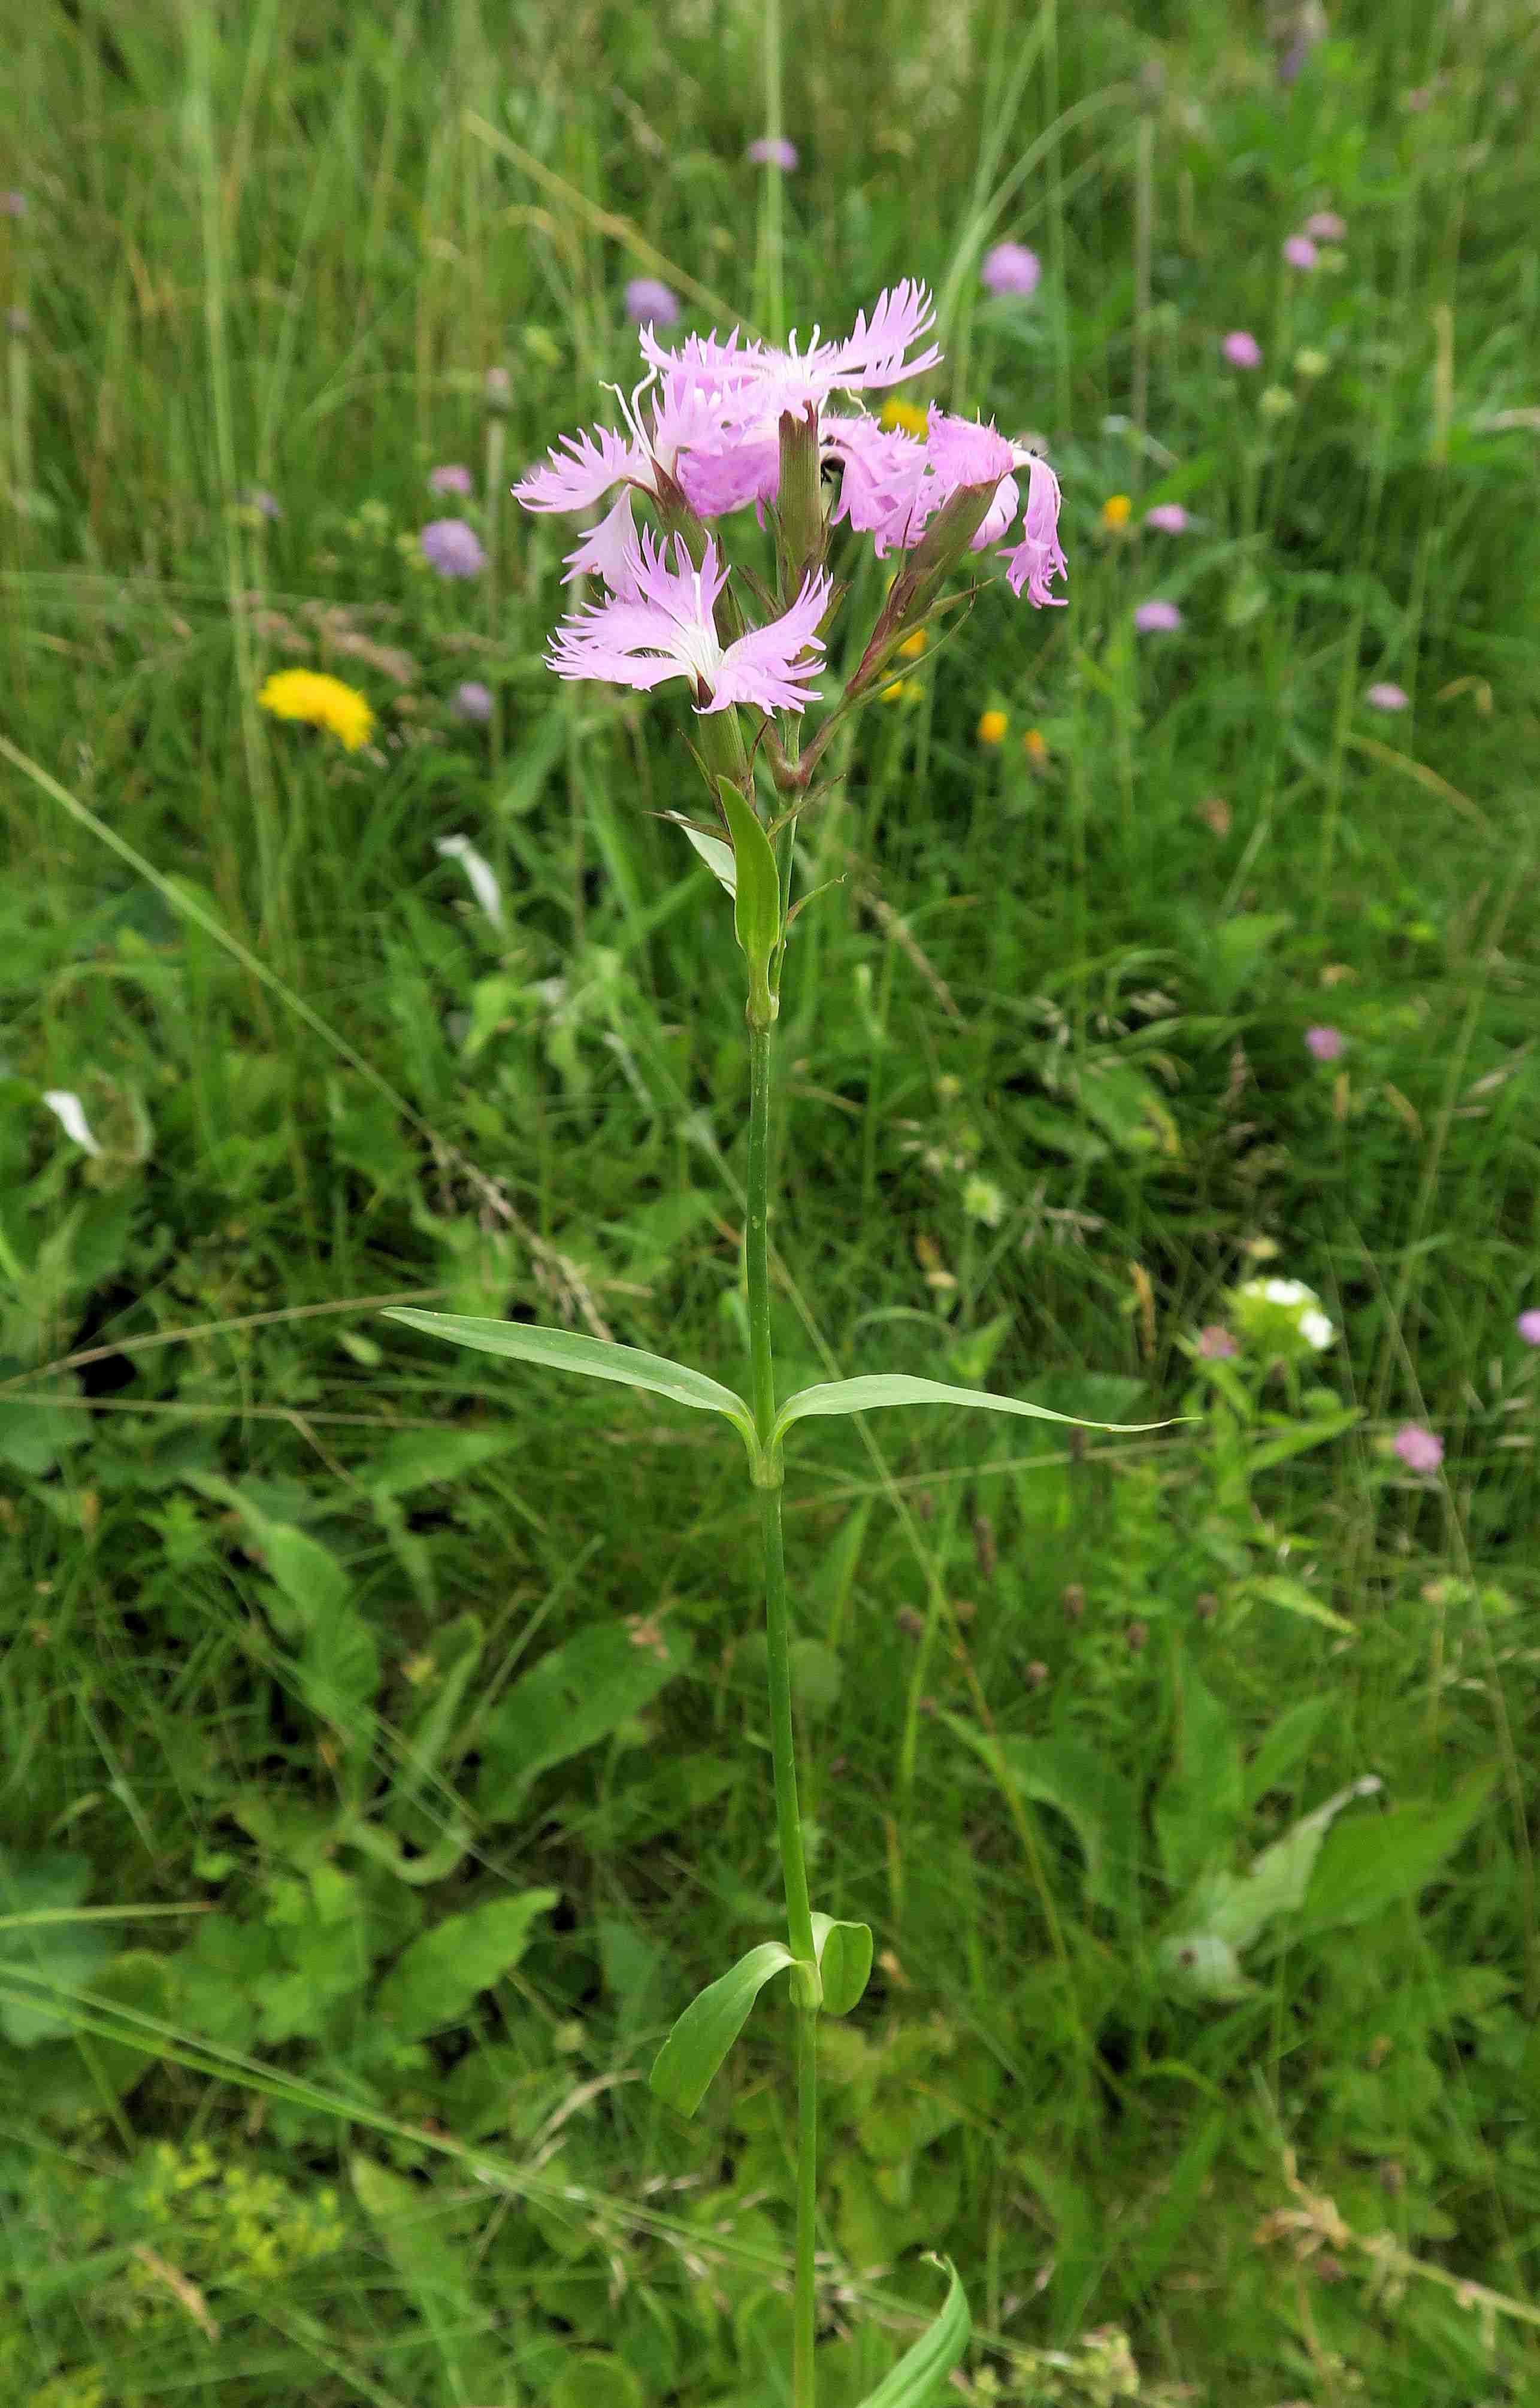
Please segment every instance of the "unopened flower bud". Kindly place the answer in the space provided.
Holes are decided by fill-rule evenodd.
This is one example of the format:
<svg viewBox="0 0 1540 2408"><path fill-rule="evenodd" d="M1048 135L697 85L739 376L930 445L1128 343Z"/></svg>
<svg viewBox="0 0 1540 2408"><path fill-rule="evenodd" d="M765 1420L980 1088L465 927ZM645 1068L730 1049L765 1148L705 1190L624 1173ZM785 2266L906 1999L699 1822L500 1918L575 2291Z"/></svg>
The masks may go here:
<svg viewBox="0 0 1540 2408"><path fill-rule="evenodd" d="M1143 1651L1148 1640L1148 1625L1141 1620L1134 1620L1128 1625L1125 1633L1126 1644L1130 1654L1136 1654Z"/></svg>
<svg viewBox="0 0 1540 2408"><path fill-rule="evenodd" d="M1064 1588L1061 1597L1061 1608L1065 1620L1072 1625L1079 1622L1084 1615L1086 1600L1084 1587L1078 1584L1071 1584Z"/></svg>

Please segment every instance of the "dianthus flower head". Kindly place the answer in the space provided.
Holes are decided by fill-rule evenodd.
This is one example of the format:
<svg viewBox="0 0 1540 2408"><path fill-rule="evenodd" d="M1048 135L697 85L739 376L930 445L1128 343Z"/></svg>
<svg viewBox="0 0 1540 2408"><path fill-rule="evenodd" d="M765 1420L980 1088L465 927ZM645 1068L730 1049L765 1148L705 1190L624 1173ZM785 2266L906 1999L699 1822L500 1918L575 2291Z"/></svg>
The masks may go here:
<svg viewBox="0 0 1540 2408"><path fill-rule="evenodd" d="M638 324L667 326L676 323L682 312L678 297L668 284L656 278L640 277L629 280L624 288L624 305L627 316Z"/></svg>
<svg viewBox="0 0 1540 2408"><path fill-rule="evenodd" d="M1056 579L1067 579L1067 565L1058 540L1058 526L1061 497L1058 479L1046 461L1033 453L1025 464L1029 469L1029 489L1021 542L1005 555L1007 582L1018 596L1025 586L1033 607L1063 607L1066 597L1054 595L1049 589Z"/></svg>
<svg viewBox="0 0 1540 2408"><path fill-rule="evenodd" d="M1030 249L1015 241L1007 240L995 245L986 253L981 265L980 278L986 290L995 294L1029 298L1041 280L1041 261Z"/></svg>
<svg viewBox="0 0 1540 2408"><path fill-rule="evenodd" d="M560 677L610 682L648 690L676 676L690 680L698 713L714 713L741 701L765 710L801 710L817 695L809 683L824 644L816 632L831 589L828 575L810 577L786 613L724 646L718 638L713 610L727 580L714 540L707 538L700 567L695 567L681 538L673 540L674 566L669 564L668 548L643 529L632 563L630 596L611 595L559 624L551 641L550 665Z"/></svg>
<svg viewBox="0 0 1540 2408"><path fill-rule="evenodd" d="M1183 625L1183 615L1178 607L1167 599L1152 598L1136 607L1133 615L1134 626L1141 632L1176 632Z"/></svg>
<svg viewBox="0 0 1540 2408"><path fill-rule="evenodd" d="M1314 213L1305 221L1303 231L1305 236L1321 242L1339 242L1346 236L1347 230L1346 222L1336 211L1321 210Z"/></svg>
<svg viewBox="0 0 1540 2408"><path fill-rule="evenodd" d="M1316 244L1308 235L1299 234L1286 238L1281 247L1282 256L1287 264L1298 270L1306 271L1314 269L1318 262L1318 252Z"/></svg>
<svg viewBox="0 0 1540 2408"><path fill-rule="evenodd" d="M436 466L429 471L428 483L431 491L439 494L453 494L464 497L469 496L474 486L470 469L463 464L452 463Z"/></svg>
<svg viewBox="0 0 1540 2408"><path fill-rule="evenodd" d="M1516 1326L1517 1333L1528 1344L1540 1347L1540 1308L1528 1308L1518 1315Z"/></svg>
<svg viewBox="0 0 1540 2408"><path fill-rule="evenodd" d="M431 522L421 530L420 540L423 554L432 567L444 579L474 578L485 567L485 554L476 532L463 520L448 518Z"/></svg>
<svg viewBox="0 0 1540 2408"><path fill-rule="evenodd" d="M1221 347L1224 357L1231 366L1245 369L1255 369L1260 366L1262 355L1260 348L1254 337L1245 330L1232 330L1224 337Z"/></svg>
<svg viewBox="0 0 1540 2408"><path fill-rule="evenodd" d="M1190 523L1188 513L1179 502L1155 505L1145 512L1143 523L1150 529L1167 534L1179 534L1187 530Z"/></svg>
<svg viewBox="0 0 1540 2408"><path fill-rule="evenodd" d="M1337 1059L1345 1049L1346 1040L1340 1029L1329 1025L1316 1025L1306 1029L1304 1041L1308 1051L1317 1061L1324 1063Z"/></svg>
<svg viewBox="0 0 1540 2408"><path fill-rule="evenodd" d="M1367 687L1365 698L1374 708L1386 712L1396 712L1408 708L1409 696L1402 687L1392 681L1378 681Z"/></svg>
<svg viewBox="0 0 1540 2408"><path fill-rule="evenodd" d="M1420 1424L1406 1424L1398 1431L1393 1440L1394 1453L1413 1471L1431 1473L1438 1469L1444 1457L1444 1442L1438 1435Z"/></svg>
<svg viewBox="0 0 1540 2408"><path fill-rule="evenodd" d="M795 146L784 137L761 136L749 143L746 155L750 162L759 165L773 166L786 173L795 171L799 165L799 154Z"/></svg>
<svg viewBox="0 0 1540 2408"><path fill-rule="evenodd" d="M260 707L278 718L320 726L338 736L347 751L355 751L367 743L374 724L374 713L363 695L329 675L303 668L293 668L273 673L266 679L257 696Z"/></svg>

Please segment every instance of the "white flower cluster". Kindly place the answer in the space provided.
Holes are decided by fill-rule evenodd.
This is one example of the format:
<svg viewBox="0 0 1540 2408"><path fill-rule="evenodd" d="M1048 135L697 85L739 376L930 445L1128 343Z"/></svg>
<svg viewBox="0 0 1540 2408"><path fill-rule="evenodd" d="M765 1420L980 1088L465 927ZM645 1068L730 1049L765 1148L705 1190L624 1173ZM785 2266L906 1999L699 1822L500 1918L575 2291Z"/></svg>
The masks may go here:
<svg viewBox="0 0 1540 2408"><path fill-rule="evenodd" d="M1259 1278L1245 1283L1235 1292L1242 1304L1270 1306L1288 1312L1301 1338L1317 1352L1325 1351L1334 1340L1337 1334L1334 1325L1321 1309L1319 1297L1314 1290L1300 1281L1278 1278Z"/></svg>

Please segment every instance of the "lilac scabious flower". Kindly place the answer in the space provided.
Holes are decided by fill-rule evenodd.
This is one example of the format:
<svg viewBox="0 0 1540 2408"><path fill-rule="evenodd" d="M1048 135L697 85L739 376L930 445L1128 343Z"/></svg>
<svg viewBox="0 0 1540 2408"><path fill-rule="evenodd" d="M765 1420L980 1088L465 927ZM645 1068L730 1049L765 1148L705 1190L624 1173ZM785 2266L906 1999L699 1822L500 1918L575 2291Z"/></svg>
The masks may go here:
<svg viewBox="0 0 1540 2408"><path fill-rule="evenodd" d="M1175 605L1166 599L1153 598L1137 606L1133 614L1134 625L1141 632L1177 632L1183 625L1183 614Z"/></svg>
<svg viewBox="0 0 1540 2408"><path fill-rule="evenodd" d="M1305 222L1303 231L1305 236L1321 242L1339 242L1346 236L1347 230L1345 220L1333 210L1320 210L1313 213Z"/></svg>
<svg viewBox="0 0 1540 2408"><path fill-rule="evenodd" d="M1220 1325L1207 1325L1201 1330L1197 1342L1197 1351L1201 1358L1207 1360L1229 1359L1238 1353L1237 1341L1229 1330Z"/></svg>
<svg viewBox="0 0 1540 2408"><path fill-rule="evenodd" d="M1245 369L1255 369L1260 366L1262 357L1260 347L1251 334L1244 330L1233 330L1224 337L1221 347L1224 357L1231 366Z"/></svg>
<svg viewBox="0 0 1540 2408"><path fill-rule="evenodd" d="M1377 681L1367 688L1365 698L1374 708L1386 712L1397 712L1408 707L1409 696L1402 687L1391 681Z"/></svg>
<svg viewBox="0 0 1540 2408"><path fill-rule="evenodd" d="M670 326L678 322L681 312L680 301L671 289L661 280L648 277L631 279L625 286L623 298L626 315L639 325Z"/></svg>
<svg viewBox="0 0 1540 2408"><path fill-rule="evenodd" d="M1143 523L1147 527L1162 533L1179 534L1189 526L1189 515L1183 506L1177 503L1156 505L1146 512Z"/></svg>
<svg viewBox="0 0 1540 2408"><path fill-rule="evenodd" d="M1007 240L995 245L984 257L980 270L981 280L990 294L1026 298L1031 295L1041 280L1041 261L1030 249L1017 242Z"/></svg>
<svg viewBox="0 0 1540 2408"><path fill-rule="evenodd" d="M452 698L451 708L455 717L470 723L484 724L491 719L494 698L490 689L481 681L467 680L457 686Z"/></svg>
<svg viewBox="0 0 1540 2408"><path fill-rule="evenodd" d="M1516 1326L1518 1334L1528 1344L1540 1347L1540 1308L1528 1308L1518 1316Z"/></svg>
<svg viewBox="0 0 1540 2408"><path fill-rule="evenodd" d="M701 566L696 569L681 538L674 538L674 566L668 565L667 547L643 529L631 557L628 595L610 595L559 624L553 637L548 665L561 677L619 683L645 691L680 675L690 680L698 714L716 712L744 701L764 710L802 709L818 695L808 683L824 646L817 631L832 584L827 573L811 578L784 615L723 646L712 614L728 578L713 539L707 538Z"/></svg>
<svg viewBox="0 0 1540 2408"><path fill-rule="evenodd" d="M799 165L799 154L795 146L784 137L757 137L748 146L746 156L754 165L776 167L786 173L795 171Z"/></svg>
<svg viewBox="0 0 1540 2408"><path fill-rule="evenodd" d="M424 556L440 576L447 579L476 577L485 566L485 555L476 532L463 520L450 518L431 522L421 530L420 540Z"/></svg>
<svg viewBox="0 0 1540 2408"><path fill-rule="evenodd" d="M1288 265L1302 271L1314 269L1319 261L1316 244L1307 235L1300 234L1288 237L1281 246L1282 256Z"/></svg>
<svg viewBox="0 0 1540 2408"><path fill-rule="evenodd" d="M464 497L469 496L473 488L471 470L462 464L445 464L432 467L428 477L429 489L439 494L453 494Z"/></svg>
<svg viewBox="0 0 1540 2408"><path fill-rule="evenodd" d="M1316 1025L1305 1030L1304 1042L1311 1054L1317 1062L1326 1063L1337 1059L1345 1050L1346 1040L1340 1029L1329 1025Z"/></svg>
<svg viewBox="0 0 1540 2408"><path fill-rule="evenodd" d="M281 507L273 494L266 489L251 489L245 497L247 507L263 518L272 522L281 518L283 514Z"/></svg>
<svg viewBox="0 0 1540 2408"><path fill-rule="evenodd" d="M1403 1463L1414 1471L1431 1473L1438 1469L1444 1457L1444 1442L1437 1434L1418 1424L1407 1424L1398 1431L1393 1441L1394 1452Z"/></svg>

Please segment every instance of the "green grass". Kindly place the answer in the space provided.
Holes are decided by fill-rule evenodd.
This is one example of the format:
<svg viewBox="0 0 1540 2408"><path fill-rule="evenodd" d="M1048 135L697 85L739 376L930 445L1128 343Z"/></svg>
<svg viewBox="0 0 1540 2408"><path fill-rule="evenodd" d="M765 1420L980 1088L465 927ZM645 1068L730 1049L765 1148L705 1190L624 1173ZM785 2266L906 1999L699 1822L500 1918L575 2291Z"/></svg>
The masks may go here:
<svg viewBox="0 0 1540 2408"><path fill-rule="evenodd" d="M1513 1327L1537 1279L1535 404L1530 11L1347 5L1287 93L1255 10L791 7L728 7L184 8L18 19L0 304L31 315L7 339L0 565L6 880L0 890L0 2370L25 2408L324 2402L779 2403L788 2310L784 2007L764 2003L692 2125L653 2104L641 2077L693 1990L780 1925L761 1665L738 1440L694 1415L438 1348L378 1316L388 1300L596 1326L737 1383L746 1060L731 914L660 810L697 808L674 709L548 677L560 534L507 501L509 477L632 376L625 278L661 271L712 322L838 325L905 273L942 296L942 399L1045 437L1064 482L1069 609L1032 614L992 583L899 705L874 709L816 822L785 996L777 1344L782 1383L893 1368L1176 1429L1122 1444L918 1413L799 1428L789 1449L788 1526L817 1903L876 1930L873 1988L827 2040L825 2399L856 2408L953 2255L973 2300L977 2401L1461 2403L1534 2395L1540 1971L1533 1861L1537 1366ZM1181 1901L1371 1774L1331 1828L1307 1891L1246 1944L1239 1996L1195 1996ZM1311 1283L1341 1333L1302 1382L1199 1371L1190 1341L1259 1267ZM349 677L381 714L377 750L356 755L257 711L262 676L297 663ZM493 577L446 587L413 557L437 461L470 464ZM741 158L766 121L766 23L802 167L777 199ZM1044 257L1030 305L979 293L979 250L1010 234ZM1326 204L1349 222L1342 262L1290 280L1278 243ZM463 834L495 867L508 909L499 933L435 840ZM1112 494L1187 505L1181 538L1103 530ZM1408 1419L1443 1435L1443 1473L1414 1480L1388 1450ZM1181 604L1180 638L1135 638L1131 607L1154 592ZM72 1144L42 1094L78 1093L102 1153ZM487 730L449 712L467 675L497 689ZM1268 352L1250 380L1217 365L1232 326ZM1303 1041L1323 1020L1349 1039L1330 1068ZM1414 696L1394 719L1361 699L1386 677ZM484 416L484 372L502 366L512 415Z"/></svg>

